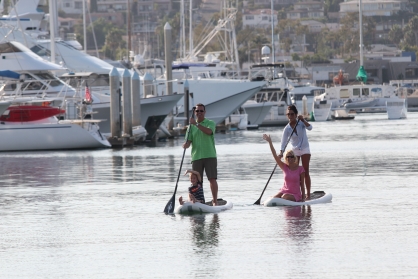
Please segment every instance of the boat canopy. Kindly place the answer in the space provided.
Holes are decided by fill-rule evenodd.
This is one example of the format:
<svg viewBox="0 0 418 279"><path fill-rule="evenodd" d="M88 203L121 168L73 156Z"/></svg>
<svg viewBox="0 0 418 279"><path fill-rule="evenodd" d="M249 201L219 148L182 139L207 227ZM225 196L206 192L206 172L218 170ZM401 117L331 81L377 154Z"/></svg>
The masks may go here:
<svg viewBox="0 0 418 279"><path fill-rule="evenodd" d="M4 71L0 71L0 80L17 79L21 78L20 77L20 74L9 70L2 70Z"/></svg>

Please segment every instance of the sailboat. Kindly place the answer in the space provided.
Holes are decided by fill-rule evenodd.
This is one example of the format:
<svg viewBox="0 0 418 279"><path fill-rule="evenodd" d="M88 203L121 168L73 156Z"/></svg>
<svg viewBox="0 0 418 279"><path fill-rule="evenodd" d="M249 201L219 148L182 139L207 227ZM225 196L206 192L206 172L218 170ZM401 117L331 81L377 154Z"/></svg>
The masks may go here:
<svg viewBox="0 0 418 279"><path fill-rule="evenodd" d="M318 120L317 113L326 116L321 119L326 120L333 118L340 119L344 117L351 118L348 111L375 112L387 111L388 119L395 119L406 118L406 112L407 112L405 99L399 97L395 87L388 84L367 84L367 73L364 68L363 57L363 46L362 19L362 1L359 0L359 23L360 45L360 67L356 79L361 83L352 85L336 84L332 87L326 88L324 93L314 98L313 110L316 122ZM329 110L329 114L327 115L325 110Z"/></svg>

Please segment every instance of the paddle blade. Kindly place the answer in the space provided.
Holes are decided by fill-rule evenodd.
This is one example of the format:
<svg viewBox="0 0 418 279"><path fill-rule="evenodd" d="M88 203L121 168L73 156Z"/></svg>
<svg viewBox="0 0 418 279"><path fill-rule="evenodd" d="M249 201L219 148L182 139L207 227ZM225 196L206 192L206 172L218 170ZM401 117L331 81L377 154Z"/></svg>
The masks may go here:
<svg viewBox="0 0 418 279"><path fill-rule="evenodd" d="M167 204L164 209L164 213L167 214L173 214L174 210L175 202L175 195L174 193L172 197Z"/></svg>
<svg viewBox="0 0 418 279"><path fill-rule="evenodd" d="M259 199L253 204L256 205L260 205L260 199Z"/></svg>

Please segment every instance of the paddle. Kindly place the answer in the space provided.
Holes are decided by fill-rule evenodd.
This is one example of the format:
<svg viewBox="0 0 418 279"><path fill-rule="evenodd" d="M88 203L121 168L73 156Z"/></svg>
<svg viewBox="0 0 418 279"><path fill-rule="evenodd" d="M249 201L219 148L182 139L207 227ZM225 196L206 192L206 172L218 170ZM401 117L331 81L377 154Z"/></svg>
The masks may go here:
<svg viewBox="0 0 418 279"><path fill-rule="evenodd" d="M181 172L183 162L186 150L186 148L184 148L183 154L180 166L176 184L175 187L175 189L172 197L167 204L164 209L164 213L168 214L172 214L174 210L175 202L175 195L177 190L179 179ZM186 140L185 141L187 142L191 128L190 123L188 129L186 136ZM194 113L195 107L193 107L192 114L193 117Z"/></svg>
<svg viewBox="0 0 418 279"><path fill-rule="evenodd" d="M254 204L255 205L260 205L261 199L271 179L277 167L277 164L276 164L266 184L259 198ZM287 149L286 148L299 122L299 118L295 126L292 131L291 135L290 135L286 144L283 151Z"/></svg>

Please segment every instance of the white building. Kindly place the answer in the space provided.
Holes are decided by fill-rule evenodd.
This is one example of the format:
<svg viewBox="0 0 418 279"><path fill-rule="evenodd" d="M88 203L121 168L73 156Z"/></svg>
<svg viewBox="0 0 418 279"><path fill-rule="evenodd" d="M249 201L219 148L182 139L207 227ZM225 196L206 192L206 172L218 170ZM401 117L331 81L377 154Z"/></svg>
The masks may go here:
<svg viewBox="0 0 418 279"><path fill-rule="evenodd" d="M266 28L271 27L272 21L271 9L259 9L257 10L251 11L247 11L243 13L243 27L248 26L256 28ZM273 15L274 25L276 25L278 21L278 12L274 11L273 10Z"/></svg>
<svg viewBox="0 0 418 279"><path fill-rule="evenodd" d="M362 3L363 7L362 12L364 16L392 16L396 14L400 11L411 11L412 13L412 8L409 4L409 0L363 0ZM344 2L340 3L340 18L344 17L348 13L358 13L359 11L358 0L347 0Z"/></svg>
<svg viewBox="0 0 418 279"><path fill-rule="evenodd" d="M314 18L313 19L319 18L323 18L324 16L324 6L322 1L303 1L305 2L300 2L294 3L294 7L293 5L294 10L288 12L287 14L287 18L290 19Z"/></svg>
<svg viewBox="0 0 418 279"><path fill-rule="evenodd" d="M81 15L83 12L83 0L57 0L57 6L58 10L61 10L67 14L77 14ZM89 0L87 0L86 3L86 10L89 5Z"/></svg>

